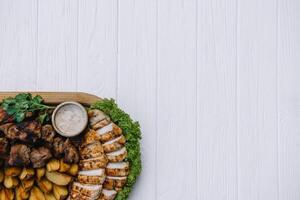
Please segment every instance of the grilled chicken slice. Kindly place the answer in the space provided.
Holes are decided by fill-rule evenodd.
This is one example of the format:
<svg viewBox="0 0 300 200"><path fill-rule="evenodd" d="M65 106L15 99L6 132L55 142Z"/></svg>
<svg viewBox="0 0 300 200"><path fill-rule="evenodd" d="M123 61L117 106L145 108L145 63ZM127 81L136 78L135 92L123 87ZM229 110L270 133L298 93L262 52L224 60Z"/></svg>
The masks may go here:
<svg viewBox="0 0 300 200"><path fill-rule="evenodd" d="M100 141L103 142L107 142L113 139L114 138L122 135L122 131L120 127L119 127L115 124L113 123L111 123L106 126L97 130L96 132L98 133L100 137Z"/></svg>
<svg viewBox="0 0 300 200"><path fill-rule="evenodd" d="M90 110L88 113L90 125L93 126L99 122L105 119L109 119L109 118L106 114L101 111L97 109L92 109L94 110Z"/></svg>
<svg viewBox="0 0 300 200"><path fill-rule="evenodd" d="M125 145L126 141L125 137L122 135L118 137L103 144L104 151L107 153L115 151L120 149Z"/></svg>
<svg viewBox="0 0 300 200"><path fill-rule="evenodd" d="M80 154L82 159L86 159L95 158L100 156L104 154L104 151L102 146L100 142L95 142L93 143L85 146L81 149Z"/></svg>
<svg viewBox="0 0 300 200"><path fill-rule="evenodd" d="M103 184L103 181L104 183L106 177L105 173L105 169L101 168L99 169L91 170L79 171L78 176L78 180L80 183L87 184L94 184L92 185L99 184Z"/></svg>
<svg viewBox="0 0 300 200"><path fill-rule="evenodd" d="M109 121L111 120L107 118L105 119L104 119L101 121L93 125L92 128L95 130L102 128L108 125L108 123L109 125L111 121Z"/></svg>
<svg viewBox="0 0 300 200"><path fill-rule="evenodd" d="M114 190L111 190L103 189L101 193L100 198L97 200L111 200L115 199L115 198L117 194L118 193Z"/></svg>
<svg viewBox="0 0 300 200"><path fill-rule="evenodd" d="M89 159L80 160L79 165L79 167L83 170L89 170L94 169L105 168L108 162L106 155L102 154L104 155L101 155L100 157Z"/></svg>
<svg viewBox="0 0 300 200"><path fill-rule="evenodd" d="M127 162L119 162L115 163L108 163L107 167L106 168L106 172L107 176L115 176L117 177L128 176L129 172L129 163Z"/></svg>
<svg viewBox="0 0 300 200"><path fill-rule="evenodd" d="M126 175L125 177L117 177L107 176L104 183L104 186L103 186L105 189L112 190L120 191L124 186L126 183L127 179Z"/></svg>
<svg viewBox="0 0 300 200"><path fill-rule="evenodd" d="M45 166L52 156L51 152L48 148L44 147L38 147L40 148L36 148L32 149L30 156L30 159L33 166L33 168L40 168Z"/></svg>
<svg viewBox="0 0 300 200"><path fill-rule="evenodd" d="M71 189L71 199L96 199L99 197L102 190L102 185L98 185L82 184L78 182L74 182Z"/></svg>
<svg viewBox="0 0 300 200"><path fill-rule="evenodd" d="M10 150L10 154L8 162L9 165L14 166L26 166L30 164L30 148L23 144L15 144L17 145L13 145Z"/></svg>
<svg viewBox="0 0 300 200"><path fill-rule="evenodd" d="M124 147L119 150L109 153L106 154L107 158L108 158L109 162L120 162L124 160L127 156L127 151L125 147Z"/></svg>

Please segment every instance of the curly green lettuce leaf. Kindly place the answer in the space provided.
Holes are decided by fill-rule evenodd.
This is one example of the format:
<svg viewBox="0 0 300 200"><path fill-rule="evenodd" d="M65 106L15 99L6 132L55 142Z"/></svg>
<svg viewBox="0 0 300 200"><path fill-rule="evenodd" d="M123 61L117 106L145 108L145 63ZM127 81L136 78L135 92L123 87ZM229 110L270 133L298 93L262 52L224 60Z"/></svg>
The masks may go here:
<svg viewBox="0 0 300 200"><path fill-rule="evenodd" d="M105 99L98 101L91 106L92 109L98 109L102 111L110 117L112 121L118 125L123 131L123 133L126 138L126 146L128 153L127 160L130 164L130 171L127 182L124 188L120 191L119 191L115 200L124 200L128 199L130 193L137 179L140 174L142 169L141 156L140 142L141 136L141 132L139 123L132 120L129 115L119 108L113 99Z"/></svg>

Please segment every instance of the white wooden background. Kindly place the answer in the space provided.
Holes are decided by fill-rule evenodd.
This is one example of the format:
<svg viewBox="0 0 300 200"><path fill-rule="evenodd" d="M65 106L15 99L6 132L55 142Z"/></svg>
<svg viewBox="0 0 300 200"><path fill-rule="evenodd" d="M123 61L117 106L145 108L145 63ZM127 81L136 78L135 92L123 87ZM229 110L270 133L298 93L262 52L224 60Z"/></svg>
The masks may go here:
<svg viewBox="0 0 300 200"><path fill-rule="evenodd" d="M128 112L141 123L143 134L142 146L144 170L130 199L137 200L300 200L300 0L0 0L0 91L28 90L49 91L85 91L104 97L113 97Z"/></svg>

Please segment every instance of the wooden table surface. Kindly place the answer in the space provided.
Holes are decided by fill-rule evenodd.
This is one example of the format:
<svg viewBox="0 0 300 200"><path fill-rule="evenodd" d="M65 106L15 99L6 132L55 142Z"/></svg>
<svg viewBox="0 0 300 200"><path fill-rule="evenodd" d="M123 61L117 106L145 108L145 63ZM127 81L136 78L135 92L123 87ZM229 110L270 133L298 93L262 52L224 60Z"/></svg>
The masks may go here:
<svg viewBox="0 0 300 200"><path fill-rule="evenodd" d="M101 97L111 97L116 99L120 106L140 122L143 132L142 148L144 169L130 200L300 200L300 0L0 0L0 91L79 91L88 92Z"/></svg>

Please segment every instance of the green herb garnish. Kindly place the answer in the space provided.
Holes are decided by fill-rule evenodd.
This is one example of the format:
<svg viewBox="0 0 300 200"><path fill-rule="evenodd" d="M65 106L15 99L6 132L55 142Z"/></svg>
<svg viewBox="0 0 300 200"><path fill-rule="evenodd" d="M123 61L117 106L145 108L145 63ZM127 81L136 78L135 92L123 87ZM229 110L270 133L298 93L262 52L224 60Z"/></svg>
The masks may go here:
<svg viewBox="0 0 300 200"><path fill-rule="evenodd" d="M44 104L43 105L43 100L41 96L38 95L34 97L29 93L20 93L13 98L13 97L9 97L3 100L1 107L9 114L7 115L13 116L15 121L19 123L20 122L24 120L26 116L26 114L31 113L44 111L48 109L52 109L55 108ZM43 121L46 117L47 116L42 116Z"/></svg>
<svg viewBox="0 0 300 200"><path fill-rule="evenodd" d="M120 109L113 99L109 100L110 99L104 99L97 102L90 107L93 109L98 109L102 111L110 117L112 121L118 125L123 131L123 133L126 138L126 146L128 153L127 161L130 163L130 171L127 182L124 188L120 192L119 191L115 200L127 200L132 189L132 188L141 172L142 167L141 158L140 144L141 134L140 127L138 122L134 122L127 113Z"/></svg>

